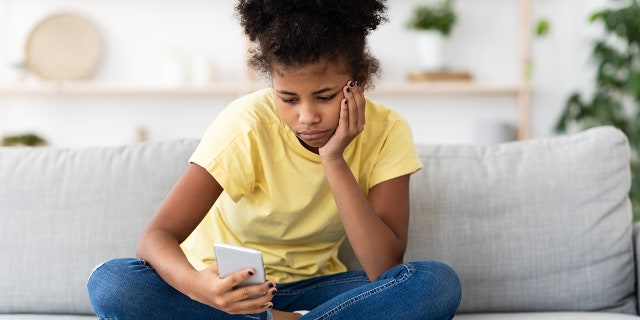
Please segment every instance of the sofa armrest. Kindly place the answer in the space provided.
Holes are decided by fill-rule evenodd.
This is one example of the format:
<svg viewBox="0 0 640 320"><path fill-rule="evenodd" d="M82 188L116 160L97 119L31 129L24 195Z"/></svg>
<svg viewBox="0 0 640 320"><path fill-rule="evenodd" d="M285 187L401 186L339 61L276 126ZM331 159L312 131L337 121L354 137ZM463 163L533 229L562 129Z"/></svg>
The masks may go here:
<svg viewBox="0 0 640 320"><path fill-rule="evenodd" d="M640 222L635 222L633 228L634 245L635 251L635 258L636 280L636 297L638 301L637 307L638 314L640 314Z"/></svg>

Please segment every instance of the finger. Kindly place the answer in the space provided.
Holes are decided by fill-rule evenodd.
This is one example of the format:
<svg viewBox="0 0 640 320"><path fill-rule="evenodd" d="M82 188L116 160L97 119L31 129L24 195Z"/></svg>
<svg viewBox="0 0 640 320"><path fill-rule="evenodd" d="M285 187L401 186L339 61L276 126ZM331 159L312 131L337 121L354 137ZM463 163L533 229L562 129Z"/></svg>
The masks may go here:
<svg viewBox="0 0 640 320"><path fill-rule="evenodd" d="M277 290L275 286L275 283L271 281L268 281L262 284L245 286L236 289L231 292L231 296L234 301L241 301L241 300L258 298L269 294L273 295ZM270 299L266 300L269 301Z"/></svg>
<svg viewBox="0 0 640 320"><path fill-rule="evenodd" d="M216 274L214 275L219 275L219 271L217 262L215 261L206 269L209 269L211 273Z"/></svg>
<svg viewBox="0 0 640 320"><path fill-rule="evenodd" d="M364 105L365 100L362 87L357 84L357 82L351 81L349 81L347 85L350 98L352 98L355 103L360 112Z"/></svg>
<svg viewBox="0 0 640 320"><path fill-rule="evenodd" d="M348 112L348 130L351 135L357 130L358 116L358 108L356 98L353 92L351 85L353 85L353 82L349 82L349 83L345 88L345 96L347 100Z"/></svg>
<svg viewBox="0 0 640 320"><path fill-rule="evenodd" d="M249 287L263 286L261 285L255 285L236 289L232 294L236 296L245 297L240 300L233 300L235 301L232 306L226 311L230 313L257 313L265 311L273 306L272 300L276 290L275 287L267 291L266 293L260 289L256 290ZM257 294L252 294L252 292Z"/></svg>
<svg viewBox="0 0 640 320"><path fill-rule="evenodd" d="M357 109L358 118L357 125L357 132L361 132L364 128L365 118L365 112L366 100L364 96L364 92L363 87L359 85L357 81L353 84L355 85L350 90L356 103Z"/></svg>
<svg viewBox="0 0 640 320"><path fill-rule="evenodd" d="M263 312L273 307L273 303L269 301L270 302L261 303L257 301L244 301L234 305L234 306L228 309L224 310L226 313L233 314L254 314Z"/></svg>
<svg viewBox="0 0 640 320"><path fill-rule="evenodd" d="M346 133L348 129L349 123L349 109L348 100L346 97L342 100L339 119L338 130L336 133L340 136L340 133Z"/></svg>
<svg viewBox="0 0 640 320"><path fill-rule="evenodd" d="M255 270L251 268L240 270L232 273L226 277L222 279L222 284L230 290L243 282L248 279L255 274Z"/></svg>
<svg viewBox="0 0 640 320"><path fill-rule="evenodd" d="M357 107L358 103L358 101L356 100L358 89L355 85L355 82L351 81L349 81L345 87L345 97L347 97L353 105Z"/></svg>

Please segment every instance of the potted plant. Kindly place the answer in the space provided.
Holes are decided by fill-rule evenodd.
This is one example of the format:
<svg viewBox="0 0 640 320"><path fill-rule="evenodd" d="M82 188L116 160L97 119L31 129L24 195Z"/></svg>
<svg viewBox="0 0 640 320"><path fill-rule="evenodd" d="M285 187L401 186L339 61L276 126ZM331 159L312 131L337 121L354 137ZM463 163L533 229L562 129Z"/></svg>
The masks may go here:
<svg viewBox="0 0 640 320"><path fill-rule="evenodd" d="M25 134L20 134L4 136L0 144L2 146L46 146L47 142L45 139L34 133L23 133Z"/></svg>
<svg viewBox="0 0 640 320"><path fill-rule="evenodd" d="M421 67L426 70L439 70L444 68L443 61L442 46L445 38L449 36L457 19L453 6L453 0L444 0L436 4L430 6L425 4L419 5L414 8L411 16L407 23L408 29L417 31L416 34L418 49L420 56Z"/></svg>
<svg viewBox="0 0 640 320"><path fill-rule="evenodd" d="M22 83L26 78L28 74L28 68L25 62L15 62L10 64L10 69L12 72L12 80L16 83Z"/></svg>
<svg viewBox="0 0 640 320"><path fill-rule="evenodd" d="M593 14L590 18L590 23L601 23L605 29L603 35L593 43L592 56L597 68L594 92L589 98L578 92L572 93L568 99L555 127L556 132L564 132L573 127L584 129L591 127L603 125L609 125L617 127L627 135L632 152L631 162L632 182L630 197L634 210L634 220L640 220L640 165L639 161L640 149L640 7L637 0L616 1L616 7L604 9Z"/></svg>

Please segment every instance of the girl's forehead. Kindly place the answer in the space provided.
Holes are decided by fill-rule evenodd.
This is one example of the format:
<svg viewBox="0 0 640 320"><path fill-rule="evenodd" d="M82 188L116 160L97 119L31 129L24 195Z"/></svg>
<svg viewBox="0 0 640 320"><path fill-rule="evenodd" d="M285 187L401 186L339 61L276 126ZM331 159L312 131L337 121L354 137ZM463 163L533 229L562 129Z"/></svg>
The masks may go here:
<svg viewBox="0 0 640 320"><path fill-rule="evenodd" d="M290 66L282 65L274 65L272 73L273 76L283 77L300 76L300 75L311 76L344 75L349 75L349 73L340 61L321 60L320 61L307 64Z"/></svg>
<svg viewBox="0 0 640 320"><path fill-rule="evenodd" d="M347 82L351 77L343 73L336 73L330 65L325 68L309 68L299 69L292 71L286 71L282 74L272 76L272 84L273 88L276 92L301 95L315 94L332 90L339 88Z"/></svg>
<svg viewBox="0 0 640 320"><path fill-rule="evenodd" d="M274 68L274 75L283 78L294 76L304 75L308 75L319 76L324 75L328 73L329 66L325 64L316 63L318 64L313 64L300 66L279 68L279 67Z"/></svg>

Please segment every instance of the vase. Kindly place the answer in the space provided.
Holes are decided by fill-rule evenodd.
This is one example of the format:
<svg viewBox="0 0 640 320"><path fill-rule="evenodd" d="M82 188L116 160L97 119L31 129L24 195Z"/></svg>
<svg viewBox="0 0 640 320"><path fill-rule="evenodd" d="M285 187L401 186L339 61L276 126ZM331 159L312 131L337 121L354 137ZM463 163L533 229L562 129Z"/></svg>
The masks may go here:
<svg viewBox="0 0 640 320"><path fill-rule="evenodd" d="M415 32L415 35L417 48L417 52L419 56L419 67L424 71L439 71L444 69L443 49L444 37L439 31L427 30Z"/></svg>

